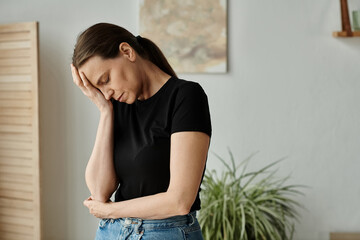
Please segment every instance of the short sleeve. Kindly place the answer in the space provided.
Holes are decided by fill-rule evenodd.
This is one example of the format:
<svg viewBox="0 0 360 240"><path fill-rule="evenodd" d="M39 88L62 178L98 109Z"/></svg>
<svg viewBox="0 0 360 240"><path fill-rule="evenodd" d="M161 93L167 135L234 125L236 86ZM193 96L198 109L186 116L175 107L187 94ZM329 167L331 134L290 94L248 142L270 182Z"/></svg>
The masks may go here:
<svg viewBox="0 0 360 240"><path fill-rule="evenodd" d="M212 132L211 119L209 108L208 99L206 94L200 84L195 82L191 82L179 88L176 98L173 111L172 118L171 134L176 132L185 131L199 131L203 132L207 134L211 137Z"/></svg>

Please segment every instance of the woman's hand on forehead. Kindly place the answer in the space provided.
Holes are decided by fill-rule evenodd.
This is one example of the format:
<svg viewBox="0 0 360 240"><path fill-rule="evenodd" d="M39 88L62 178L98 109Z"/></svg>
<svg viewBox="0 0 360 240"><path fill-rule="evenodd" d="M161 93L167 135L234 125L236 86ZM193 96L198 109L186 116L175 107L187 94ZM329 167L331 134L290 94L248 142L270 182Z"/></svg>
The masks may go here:
<svg viewBox="0 0 360 240"><path fill-rule="evenodd" d="M83 72L79 72L77 68L72 64L71 63L71 68L73 80L76 85L82 90L83 94L87 96L91 101L95 103L95 104L101 112L111 110L112 112L112 104L110 100L106 100L106 99L102 92L97 88L93 86L91 82L87 79Z"/></svg>

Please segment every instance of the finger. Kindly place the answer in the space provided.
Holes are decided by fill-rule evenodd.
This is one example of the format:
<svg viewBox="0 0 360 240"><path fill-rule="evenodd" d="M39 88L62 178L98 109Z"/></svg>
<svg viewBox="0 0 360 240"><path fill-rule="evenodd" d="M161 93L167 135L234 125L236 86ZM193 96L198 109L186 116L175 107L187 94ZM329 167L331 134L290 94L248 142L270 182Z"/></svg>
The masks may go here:
<svg viewBox="0 0 360 240"><path fill-rule="evenodd" d="M83 72L79 72L76 67L72 64L71 63L72 72L74 80L74 81L76 84L83 92L87 97L91 98L99 94L102 94L100 90L99 89L94 87L90 81L88 80Z"/></svg>
<svg viewBox="0 0 360 240"><path fill-rule="evenodd" d="M90 90L94 90L95 89L94 87L86 77L83 72L80 72L80 76L84 86Z"/></svg>
<svg viewBox="0 0 360 240"><path fill-rule="evenodd" d="M74 83L81 89L84 95L89 96L90 96L89 94L89 90L84 86L83 82L80 77L79 74L78 70L72 65L71 64L72 75Z"/></svg>
<svg viewBox="0 0 360 240"><path fill-rule="evenodd" d="M84 85L87 90L88 92L89 90L89 95L87 96L91 96L98 97L99 95L103 96L103 94L100 89L97 88L88 80L83 72L80 72L80 75Z"/></svg>
<svg viewBox="0 0 360 240"><path fill-rule="evenodd" d="M81 86L83 86L83 83L79 75L78 71L74 65L71 65L72 76L73 78L74 83L80 87Z"/></svg>
<svg viewBox="0 0 360 240"><path fill-rule="evenodd" d="M74 65L72 64L69 66L71 67L71 71L74 83L76 83L76 85L79 81L80 80L76 75L75 71L77 71Z"/></svg>

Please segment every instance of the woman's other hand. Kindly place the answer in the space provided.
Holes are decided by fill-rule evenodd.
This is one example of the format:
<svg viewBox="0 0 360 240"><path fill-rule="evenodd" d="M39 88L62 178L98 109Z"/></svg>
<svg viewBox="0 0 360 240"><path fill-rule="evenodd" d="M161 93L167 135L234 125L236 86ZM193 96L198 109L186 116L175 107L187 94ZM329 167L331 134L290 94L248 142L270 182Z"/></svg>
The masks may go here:
<svg viewBox="0 0 360 240"><path fill-rule="evenodd" d="M74 82L90 100L97 106L100 111L101 112L108 111L112 111L113 106L110 100L106 100L105 96L103 94L99 89L95 88L82 72L79 73L79 72L76 67L72 64L71 63L71 68L73 80Z"/></svg>
<svg viewBox="0 0 360 240"><path fill-rule="evenodd" d="M98 218L109 218L110 206L112 202L110 199L106 202L101 202L93 199L91 195L90 197L83 201L84 206L88 207L89 211L89 213L93 215Z"/></svg>

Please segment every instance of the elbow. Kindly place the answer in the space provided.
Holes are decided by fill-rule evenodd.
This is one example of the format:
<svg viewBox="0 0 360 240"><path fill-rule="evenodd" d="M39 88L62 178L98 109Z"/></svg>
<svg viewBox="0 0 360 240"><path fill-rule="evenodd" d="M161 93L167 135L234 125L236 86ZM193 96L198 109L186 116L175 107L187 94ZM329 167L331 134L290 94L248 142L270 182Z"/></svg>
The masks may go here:
<svg viewBox="0 0 360 240"><path fill-rule="evenodd" d="M100 184L96 182L95 182L86 181L87 185L92 197L92 199L102 202L108 202L110 199L112 195L116 190L118 186L115 182L115 184L111 183L98 185Z"/></svg>
<svg viewBox="0 0 360 240"><path fill-rule="evenodd" d="M94 188L90 190L91 195L93 199L98 201L106 203L106 202L110 201L110 199L112 195L116 189L115 190L111 189L102 188L98 189L96 188Z"/></svg>

